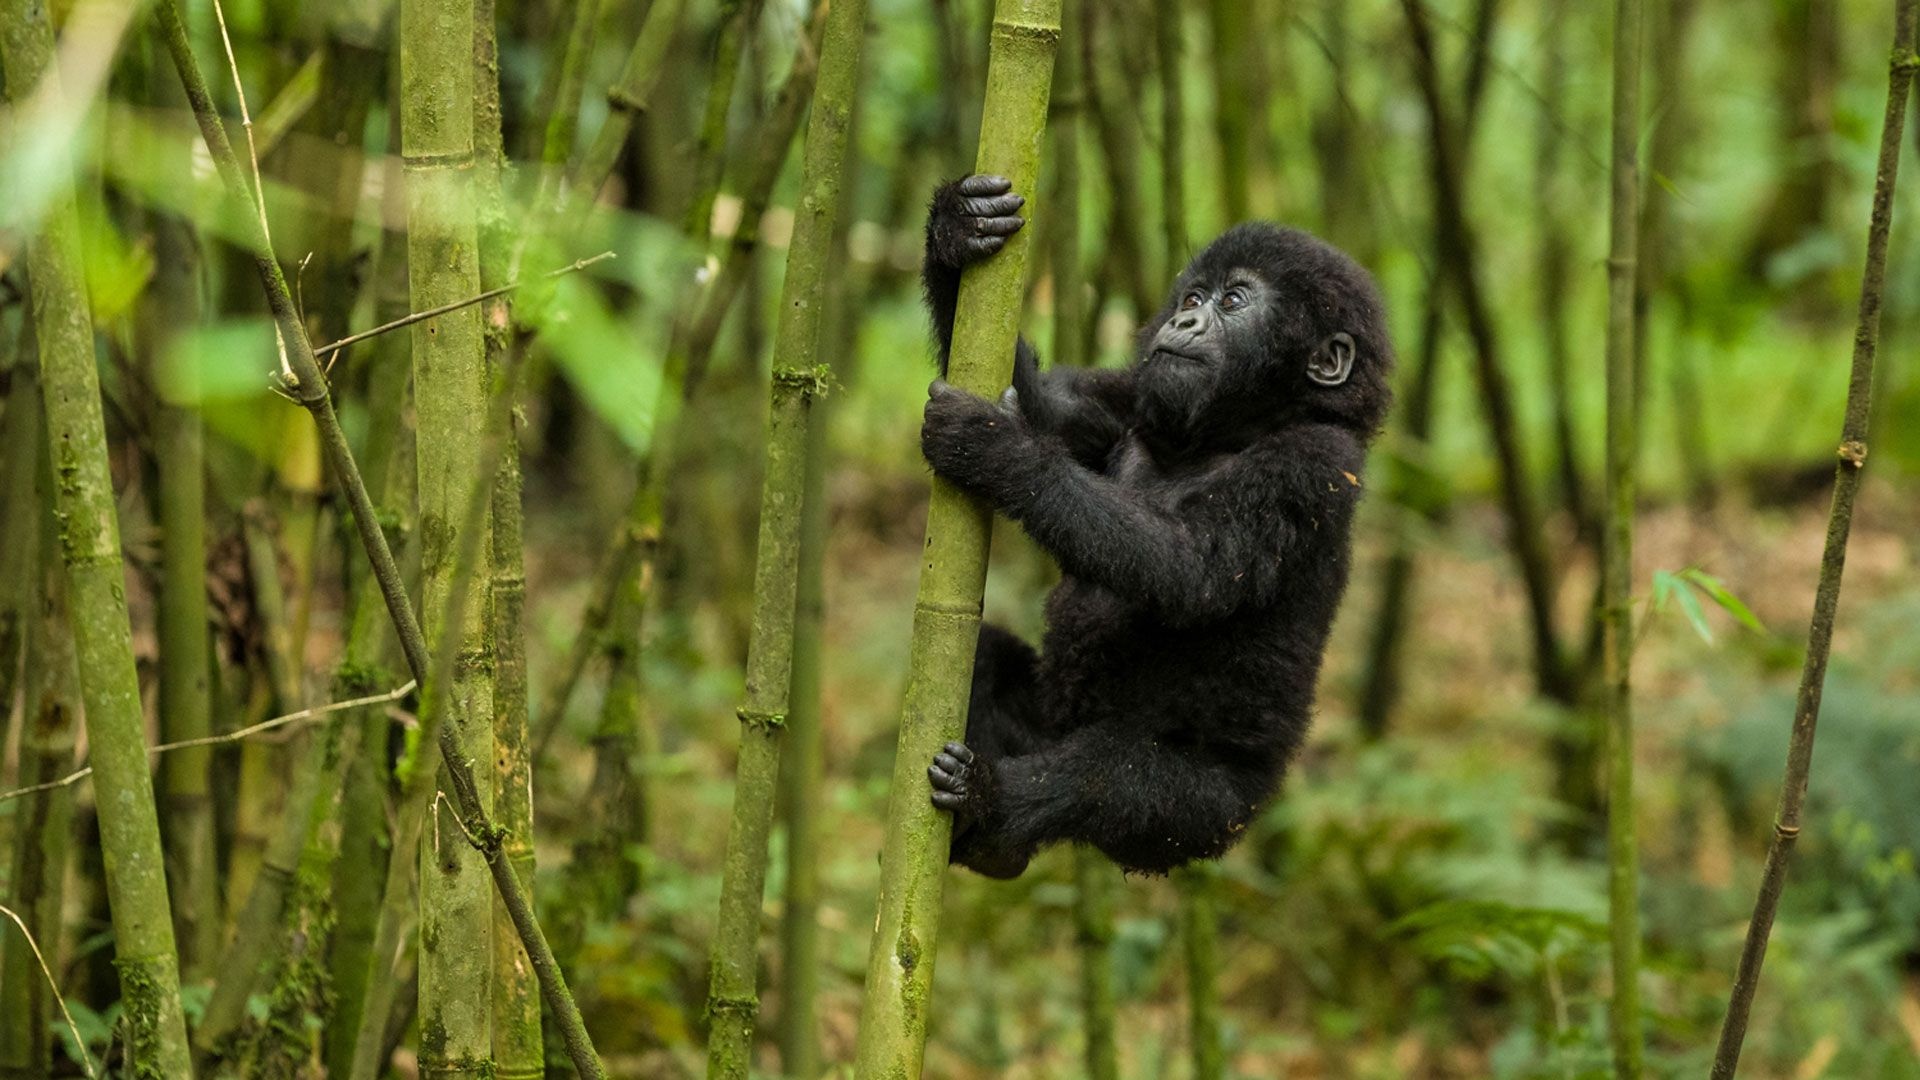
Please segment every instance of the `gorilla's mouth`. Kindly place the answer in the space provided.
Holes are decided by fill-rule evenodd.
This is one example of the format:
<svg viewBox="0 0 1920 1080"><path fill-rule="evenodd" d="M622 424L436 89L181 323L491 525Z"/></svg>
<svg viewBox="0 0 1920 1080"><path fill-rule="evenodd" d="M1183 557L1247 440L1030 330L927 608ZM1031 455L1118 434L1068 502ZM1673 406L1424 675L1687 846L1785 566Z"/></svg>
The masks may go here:
<svg viewBox="0 0 1920 1080"><path fill-rule="evenodd" d="M1162 346L1154 348L1153 355L1155 359L1175 359L1197 364L1205 362L1205 357L1178 351Z"/></svg>

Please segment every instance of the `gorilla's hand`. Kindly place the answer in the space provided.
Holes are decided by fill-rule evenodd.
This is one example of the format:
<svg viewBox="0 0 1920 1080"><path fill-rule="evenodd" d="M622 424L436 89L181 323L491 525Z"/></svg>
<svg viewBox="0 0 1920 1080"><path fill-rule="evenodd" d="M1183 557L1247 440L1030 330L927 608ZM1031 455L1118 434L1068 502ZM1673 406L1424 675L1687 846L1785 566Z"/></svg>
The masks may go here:
<svg viewBox="0 0 1920 1080"><path fill-rule="evenodd" d="M923 454L936 473L957 486L994 501L1030 467L1040 447L1027 421L1010 401L996 404L937 379L930 386L921 436Z"/></svg>
<svg viewBox="0 0 1920 1080"><path fill-rule="evenodd" d="M1024 197L1013 192L1011 181L1002 176L973 175L941 186L933 196L928 224L928 259L953 269L963 268L1000 251L1008 238L1026 223L1016 212L1024 205Z"/></svg>

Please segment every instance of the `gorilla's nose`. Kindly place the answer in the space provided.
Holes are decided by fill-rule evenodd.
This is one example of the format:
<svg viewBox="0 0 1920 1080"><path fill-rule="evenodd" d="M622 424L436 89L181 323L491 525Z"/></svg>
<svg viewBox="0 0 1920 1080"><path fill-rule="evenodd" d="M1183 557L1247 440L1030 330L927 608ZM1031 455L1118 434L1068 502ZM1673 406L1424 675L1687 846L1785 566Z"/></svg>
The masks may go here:
<svg viewBox="0 0 1920 1080"><path fill-rule="evenodd" d="M1191 311L1178 314L1172 324L1174 329L1189 333L1197 333L1202 326L1202 317L1199 311Z"/></svg>

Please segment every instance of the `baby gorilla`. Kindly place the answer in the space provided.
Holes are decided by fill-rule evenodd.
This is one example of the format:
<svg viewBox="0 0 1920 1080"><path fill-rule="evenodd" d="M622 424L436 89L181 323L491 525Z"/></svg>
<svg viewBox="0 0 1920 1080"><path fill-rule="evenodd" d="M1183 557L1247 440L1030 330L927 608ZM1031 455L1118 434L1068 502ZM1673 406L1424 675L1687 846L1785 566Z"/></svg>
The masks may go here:
<svg viewBox="0 0 1920 1080"><path fill-rule="evenodd" d="M1181 274L1166 305L1141 332L1135 361L1124 370L1040 370L1030 345L1018 343L1012 388L996 403L935 381L925 411L921 448L936 473L1014 519L1057 560L1064 577L1048 599L1042 651L991 625L980 633L965 743L950 743L929 768L933 803L955 815L951 859L992 877L1018 877L1039 846L1063 840L1092 844L1126 869L1156 873L1226 853L1271 796L1308 728L1322 652L1348 576L1350 531L1367 444L1384 420L1392 355L1378 295L1369 275L1338 250L1297 230L1252 222L1218 237ZM961 268L994 254L1021 225L1022 199L1002 177L972 176L939 188L931 203L923 276L945 374Z"/></svg>

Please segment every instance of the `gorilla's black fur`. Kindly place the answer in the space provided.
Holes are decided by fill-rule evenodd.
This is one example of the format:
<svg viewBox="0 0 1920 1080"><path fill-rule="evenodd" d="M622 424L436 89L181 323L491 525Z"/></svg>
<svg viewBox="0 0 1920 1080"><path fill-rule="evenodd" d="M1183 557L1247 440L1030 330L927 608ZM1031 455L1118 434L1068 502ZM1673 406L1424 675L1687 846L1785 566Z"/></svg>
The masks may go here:
<svg viewBox="0 0 1920 1080"><path fill-rule="evenodd" d="M1018 521L1058 561L1064 577L1047 602L1047 631L1041 652L992 625L980 634L965 745L951 743L929 768L934 803L956 814L952 859L990 876L1017 877L1039 846L1065 840L1093 844L1125 868L1155 873L1224 853L1273 794L1309 723L1323 648L1348 576L1349 535L1367 443L1385 419L1392 354L1378 294L1368 274L1335 248L1297 231L1257 222L1232 228L1209 245L1178 278L1167 304L1142 331L1136 361L1125 370L1039 370L1031 347L1019 343L1013 389L996 404L936 381L925 412L922 449L936 472ZM990 256L1020 224L1021 199L1002 178L966 177L935 192L923 275L944 369L962 266Z"/></svg>

